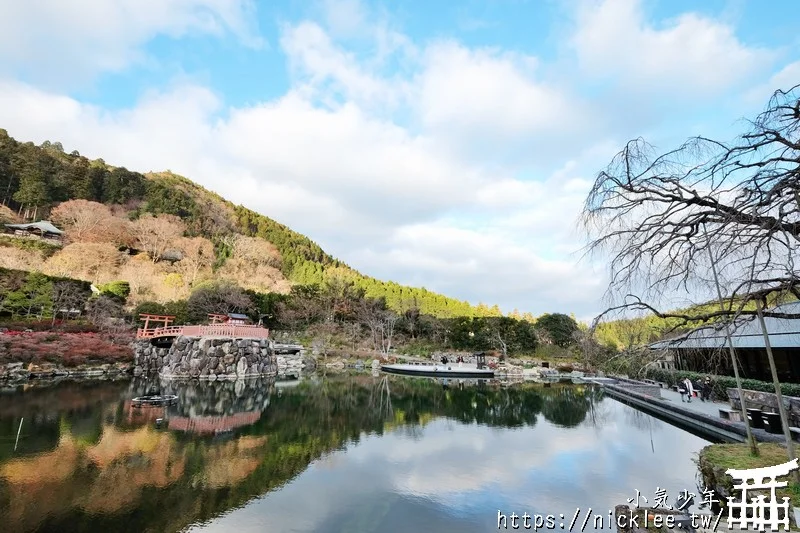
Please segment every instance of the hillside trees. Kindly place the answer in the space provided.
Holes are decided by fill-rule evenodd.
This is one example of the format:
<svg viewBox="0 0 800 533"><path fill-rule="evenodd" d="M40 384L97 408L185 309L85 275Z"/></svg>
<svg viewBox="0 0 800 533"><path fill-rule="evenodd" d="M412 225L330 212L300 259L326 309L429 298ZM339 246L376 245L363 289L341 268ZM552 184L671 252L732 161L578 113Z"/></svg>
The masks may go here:
<svg viewBox="0 0 800 533"><path fill-rule="evenodd" d="M147 252L153 263L160 261L167 250L173 247L176 242L182 237L185 231L185 225L180 218L174 215L164 215L154 216L150 214L145 214L132 223L132 230L142 249Z"/></svg>
<svg viewBox="0 0 800 533"><path fill-rule="evenodd" d="M574 343L574 335L578 328L577 322L571 317L567 315L559 313L545 314L539 317L536 321L536 328L543 331L546 335L546 338L559 347L565 348Z"/></svg>
<svg viewBox="0 0 800 533"><path fill-rule="evenodd" d="M243 290L235 284L227 281L217 281L202 285L193 291L187 302L187 308L189 319L199 323L206 322L208 314L244 313L250 315L254 312L253 302Z"/></svg>
<svg viewBox="0 0 800 533"><path fill-rule="evenodd" d="M203 272L209 269L213 263L214 259L213 244L208 240L201 237L196 237L192 238L182 238L177 241L176 246L182 253L182 258L178 263L178 267L191 288Z"/></svg>
<svg viewBox="0 0 800 533"><path fill-rule="evenodd" d="M64 228L68 239L73 242L108 242L121 246L129 247L134 244L129 222L116 217L108 206L97 202L81 199L65 201L51 211L51 219L55 224Z"/></svg>
<svg viewBox="0 0 800 533"><path fill-rule="evenodd" d="M121 261L121 256L116 246L110 243L73 243L66 246L46 261L43 270L49 274L58 276L82 278L96 283L105 277L113 276Z"/></svg>
<svg viewBox="0 0 800 533"><path fill-rule="evenodd" d="M153 263L161 267L163 254L178 246L170 245L167 250L159 233L144 227L149 217L165 221L169 216L181 218L185 231L173 233L170 237L202 237L214 244L213 272L233 280L248 290L288 292L291 284L323 286L332 272L348 270L355 288L374 298L385 298L388 307L397 313L405 313L404 301L415 300L420 314L446 318L461 316L501 316L499 308L483 305L479 309L469 303L426 290L378 280L362 275L323 251L318 244L274 220L241 206L236 206L185 178L168 172L143 174L107 164L103 159L89 160L76 151L66 153L57 142L45 142L40 146L16 141L4 130L0 130L0 202L28 219L44 217L48 209L55 207L54 213L58 214L69 206L60 209L59 203L81 200L83 206L97 208L105 222L75 218L67 237L73 242L107 242L130 249L144 248ZM157 296L163 300L161 281L174 272L166 267L137 273L125 258L122 271L131 276L132 295L135 299ZM170 294L184 294L200 276L204 268L177 261L174 266L186 284L178 291L167 288ZM9 266L22 266L27 262L15 257L2 262ZM107 219L108 208L113 216ZM129 225L128 217L136 221Z"/></svg>

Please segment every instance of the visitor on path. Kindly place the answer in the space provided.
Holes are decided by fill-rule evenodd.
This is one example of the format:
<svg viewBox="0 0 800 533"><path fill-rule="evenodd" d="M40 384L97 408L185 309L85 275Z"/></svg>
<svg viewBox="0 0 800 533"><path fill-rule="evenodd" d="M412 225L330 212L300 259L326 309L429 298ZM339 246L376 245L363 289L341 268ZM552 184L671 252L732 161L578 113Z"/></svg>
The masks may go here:
<svg viewBox="0 0 800 533"><path fill-rule="evenodd" d="M680 393L682 402L686 402L685 396L687 392L687 391L685 383L685 379L684 381L680 381L678 384L678 392Z"/></svg>
<svg viewBox="0 0 800 533"><path fill-rule="evenodd" d="M711 383L710 377L706 376L701 385L701 399L704 401L711 401L712 384Z"/></svg>
<svg viewBox="0 0 800 533"><path fill-rule="evenodd" d="M688 398L688 403L691 403L693 395L694 395L694 388L692 383L690 379L686 378L684 381L684 386L685 386Z"/></svg>

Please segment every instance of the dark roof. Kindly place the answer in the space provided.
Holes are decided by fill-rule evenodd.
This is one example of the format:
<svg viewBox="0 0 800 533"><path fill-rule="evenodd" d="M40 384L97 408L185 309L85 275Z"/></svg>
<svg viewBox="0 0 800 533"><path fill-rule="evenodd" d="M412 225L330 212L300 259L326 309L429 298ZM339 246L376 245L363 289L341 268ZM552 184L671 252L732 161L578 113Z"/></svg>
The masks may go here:
<svg viewBox="0 0 800 533"><path fill-rule="evenodd" d="M227 317L237 319L249 319L248 315L244 314L234 313L228 313Z"/></svg>
<svg viewBox="0 0 800 533"><path fill-rule="evenodd" d="M675 338L650 344L650 349L723 349L727 347L727 339L724 329L708 326L697 329ZM769 317L763 317L767 328L771 348L787 348L800 347L800 320ZM731 333L731 339L735 348L746 348L765 349L765 344L763 332L757 319L751 318L733 325ZM791 314L800 312L800 302L792 302L775 307L773 310Z"/></svg>
<svg viewBox="0 0 800 533"><path fill-rule="evenodd" d="M59 234L57 235L63 234L63 231L57 228L49 221L39 221L39 222L24 224L5 224L5 226L12 229L29 230L33 229L48 233Z"/></svg>

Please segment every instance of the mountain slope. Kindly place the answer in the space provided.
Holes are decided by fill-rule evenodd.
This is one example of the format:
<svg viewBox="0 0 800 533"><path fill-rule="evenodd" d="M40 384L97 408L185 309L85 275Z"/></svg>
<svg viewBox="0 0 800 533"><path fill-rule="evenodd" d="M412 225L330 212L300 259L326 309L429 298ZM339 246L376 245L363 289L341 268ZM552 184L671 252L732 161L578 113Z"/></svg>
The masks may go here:
<svg viewBox="0 0 800 533"><path fill-rule="evenodd" d="M334 278L350 280L370 297L385 297L389 307L398 310L414 305L423 313L441 317L464 316L501 316L498 306L474 305L423 289L408 287L363 275L327 253L313 241L270 218L233 203L183 177L167 172L142 174L106 164L102 159L89 160L75 151L67 154L59 143L44 142L41 146L18 142L0 128L0 204L9 208L0 211L3 219L38 220L53 216L69 225L67 229L68 245L63 248L20 246L21 240L4 238L0 266L25 269L105 283L116 278L131 282L133 303L147 299L167 301L183 297L200 279L213 277L233 280L245 287L262 292L287 293L293 285L324 284ZM162 232L177 251L165 247L149 260L142 252L152 232ZM79 233L78 226L102 210L104 218ZM179 260L158 260L169 256L175 251Z"/></svg>

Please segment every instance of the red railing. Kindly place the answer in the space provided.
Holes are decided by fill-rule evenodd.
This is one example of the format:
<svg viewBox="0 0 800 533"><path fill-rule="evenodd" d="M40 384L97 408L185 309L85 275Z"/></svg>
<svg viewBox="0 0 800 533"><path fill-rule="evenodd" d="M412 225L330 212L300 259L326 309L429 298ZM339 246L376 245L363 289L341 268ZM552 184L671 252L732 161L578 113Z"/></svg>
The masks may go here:
<svg viewBox="0 0 800 533"><path fill-rule="evenodd" d="M137 338L148 338L182 336L191 336L195 337L208 336L215 336L237 338L248 338L265 339L269 337L269 330L260 326L250 325L210 324L212 325L205 325L171 326L149 329L137 329Z"/></svg>
<svg viewBox="0 0 800 533"><path fill-rule="evenodd" d="M261 417L261 412L255 411L253 412L237 413L229 416L188 418L189 417L170 417L168 424L169 429L174 430L205 434L229 431L240 427L255 424Z"/></svg>

